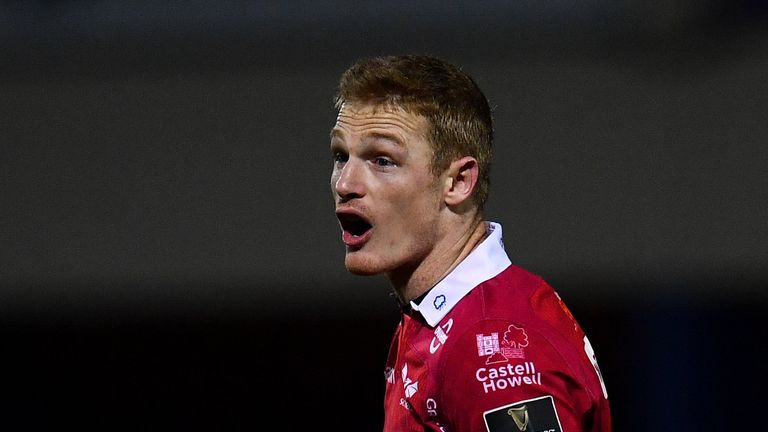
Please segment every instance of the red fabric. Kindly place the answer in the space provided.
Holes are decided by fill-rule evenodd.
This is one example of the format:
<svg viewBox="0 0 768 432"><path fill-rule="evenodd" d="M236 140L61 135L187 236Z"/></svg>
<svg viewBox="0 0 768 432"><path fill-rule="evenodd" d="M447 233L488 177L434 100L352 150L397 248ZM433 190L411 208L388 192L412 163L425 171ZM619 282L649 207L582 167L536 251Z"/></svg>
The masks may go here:
<svg viewBox="0 0 768 432"><path fill-rule="evenodd" d="M385 432L425 431L486 432L485 412L523 401L548 395L553 397L557 417L563 432L611 432L610 407L599 374L599 369L590 357L587 338L581 328L553 289L540 278L513 264L500 274L476 287L453 308L436 327L430 327L417 312L404 313L392 340L385 375L387 379L385 398Z"/></svg>

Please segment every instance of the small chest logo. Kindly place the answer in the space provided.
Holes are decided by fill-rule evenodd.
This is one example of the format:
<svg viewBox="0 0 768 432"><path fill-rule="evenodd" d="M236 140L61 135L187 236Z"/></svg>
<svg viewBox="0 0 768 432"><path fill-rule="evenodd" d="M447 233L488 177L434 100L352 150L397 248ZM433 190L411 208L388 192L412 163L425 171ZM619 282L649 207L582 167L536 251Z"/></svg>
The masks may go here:
<svg viewBox="0 0 768 432"><path fill-rule="evenodd" d="M441 294L436 297L433 301L433 305L435 309L440 310L445 306L446 302L446 296Z"/></svg>
<svg viewBox="0 0 768 432"><path fill-rule="evenodd" d="M405 395L406 398L410 398L412 396L417 392L418 388L418 382L413 382L407 375L408 371L408 367L406 363L402 369L402 377Z"/></svg>
<svg viewBox="0 0 768 432"><path fill-rule="evenodd" d="M453 323L453 319L451 318L444 324L435 328L434 332L434 336L430 343L430 353L433 354L444 344L447 339Z"/></svg>

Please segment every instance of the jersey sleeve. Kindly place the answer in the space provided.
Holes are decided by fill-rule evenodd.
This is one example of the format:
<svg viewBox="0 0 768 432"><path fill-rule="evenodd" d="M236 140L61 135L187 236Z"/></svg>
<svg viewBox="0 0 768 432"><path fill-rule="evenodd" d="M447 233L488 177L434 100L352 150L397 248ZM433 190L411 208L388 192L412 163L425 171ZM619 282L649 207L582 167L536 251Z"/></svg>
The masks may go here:
<svg viewBox="0 0 768 432"><path fill-rule="evenodd" d="M514 322L494 319L478 322L460 335L443 355L442 362L443 391L441 395L447 431L476 432L524 431L577 432L584 431L591 412L595 411L594 395L590 393L578 371L583 370L571 364L576 359L587 358L584 354L563 352L569 350L575 351L574 347L549 340L541 331Z"/></svg>

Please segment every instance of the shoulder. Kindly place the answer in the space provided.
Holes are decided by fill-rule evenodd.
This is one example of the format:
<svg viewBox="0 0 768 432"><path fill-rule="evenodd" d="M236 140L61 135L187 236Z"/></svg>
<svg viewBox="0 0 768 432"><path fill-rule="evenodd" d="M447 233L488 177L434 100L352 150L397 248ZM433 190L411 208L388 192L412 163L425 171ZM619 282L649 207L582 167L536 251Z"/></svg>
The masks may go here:
<svg viewBox="0 0 768 432"><path fill-rule="evenodd" d="M560 430L577 427L599 403L591 386L584 378L580 364L574 364L577 348L554 341L543 330L541 325L511 318L488 318L473 322L464 329L461 322L455 322L440 358L440 366L442 387L439 399L446 418L458 430L476 430L480 422L488 420L487 415L503 407L507 407L526 401L548 401L552 415L547 415L547 419L559 417L564 427Z"/></svg>
<svg viewBox="0 0 768 432"><path fill-rule="evenodd" d="M457 307L456 314L465 316L469 322L479 323L485 320L510 320L536 329L548 338L552 335L564 336L578 346L583 336L582 331L576 319L566 304L553 287L540 276L516 265L512 265L495 277L477 286Z"/></svg>
<svg viewBox="0 0 768 432"><path fill-rule="evenodd" d="M551 396L560 415L588 412L599 400L594 373L585 345L586 337L575 319L554 289L539 276L517 266L511 266L502 273L476 287L451 313L452 325L450 336L446 342L440 360L444 384L445 408L459 418L463 418L461 411L472 410L476 416L494 408L518 401ZM579 422L578 416L565 421Z"/></svg>
<svg viewBox="0 0 768 432"><path fill-rule="evenodd" d="M490 327L507 324L508 331L513 332L515 327L522 330L516 330L528 336L532 345L528 351L535 355L551 351L546 356L557 360L550 366L557 367L589 387L586 383L593 381L589 342L580 324L565 302L553 287L548 284L542 277L518 266L511 266L505 272L481 285L469 295L465 310L461 304L456 313L461 316L468 332L488 331Z"/></svg>
<svg viewBox="0 0 768 432"><path fill-rule="evenodd" d="M531 300L537 295L555 293L543 278L521 267L514 265L510 265L499 274L481 283L469 292L457 305L452 315L459 316L471 321L478 321L497 318L504 319L514 316L518 319L534 319Z"/></svg>

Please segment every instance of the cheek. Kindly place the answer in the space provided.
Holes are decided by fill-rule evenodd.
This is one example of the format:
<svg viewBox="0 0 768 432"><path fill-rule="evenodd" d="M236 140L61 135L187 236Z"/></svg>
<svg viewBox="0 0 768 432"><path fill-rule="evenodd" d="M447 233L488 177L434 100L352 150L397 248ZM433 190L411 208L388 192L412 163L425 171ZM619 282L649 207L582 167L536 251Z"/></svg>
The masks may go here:
<svg viewBox="0 0 768 432"><path fill-rule="evenodd" d="M434 196L423 191L419 193L402 194L393 199L392 211L399 217L405 231L411 232L415 231L422 232L431 225L434 224L438 212Z"/></svg>

